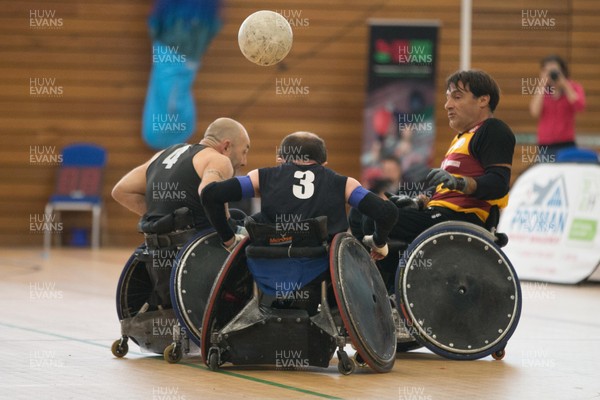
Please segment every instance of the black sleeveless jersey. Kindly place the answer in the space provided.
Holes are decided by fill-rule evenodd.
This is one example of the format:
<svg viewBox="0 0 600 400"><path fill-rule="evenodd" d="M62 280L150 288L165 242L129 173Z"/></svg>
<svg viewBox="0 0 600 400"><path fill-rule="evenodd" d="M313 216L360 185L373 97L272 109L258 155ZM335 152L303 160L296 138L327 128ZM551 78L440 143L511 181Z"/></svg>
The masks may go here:
<svg viewBox="0 0 600 400"><path fill-rule="evenodd" d="M212 226L205 215L199 196L198 190L201 180L193 166L193 156L207 147L199 144L177 144L168 148L149 165L146 174L146 189L145 196L147 211L141 220L152 221L170 213L181 207L188 207L192 212L195 228L202 229Z"/></svg>
<svg viewBox="0 0 600 400"><path fill-rule="evenodd" d="M328 235L332 236L337 233L346 231L348 227L346 212L345 188L348 178L320 165L297 165L290 162L276 167L259 169L259 181L261 200L261 214L272 223L281 223L283 227L305 219L321 216L327 216Z"/></svg>

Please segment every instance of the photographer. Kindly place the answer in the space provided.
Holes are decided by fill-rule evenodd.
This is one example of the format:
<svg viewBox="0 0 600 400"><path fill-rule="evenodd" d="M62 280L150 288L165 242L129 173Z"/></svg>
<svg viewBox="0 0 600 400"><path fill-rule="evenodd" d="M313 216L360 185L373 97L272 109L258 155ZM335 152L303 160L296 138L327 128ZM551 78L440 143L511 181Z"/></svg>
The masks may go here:
<svg viewBox="0 0 600 400"><path fill-rule="evenodd" d="M530 103L530 112L533 117L538 118L537 140L538 146L548 146L544 153L549 156L555 155L558 150L575 146L575 114L585 109L585 94L581 85L569 79L569 72L566 62L560 57L556 55L551 55L544 58L541 62L541 69L539 87Z"/></svg>

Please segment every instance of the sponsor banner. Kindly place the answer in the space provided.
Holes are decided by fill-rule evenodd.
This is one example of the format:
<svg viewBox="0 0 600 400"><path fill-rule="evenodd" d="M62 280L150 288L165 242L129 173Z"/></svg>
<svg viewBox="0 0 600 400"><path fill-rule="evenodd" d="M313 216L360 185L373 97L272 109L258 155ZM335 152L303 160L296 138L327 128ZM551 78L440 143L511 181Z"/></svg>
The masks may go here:
<svg viewBox="0 0 600 400"><path fill-rule="evenodd" d="M548 163L550 164L537 164L525 171L517 180L511 189L509 205L502 212L498 231L508 234L509 244L503 249L511 261L521 279L563 283L576 283L589 278L600 280L600 276L592 277L600 262L600 166L587 164Z"/></svg>
<svg viewBox="0 0 600 400"><path fill-rule="evenodd" d="M374 187L367 177L385 173L380 160L392 158L398 160L401 166L404 183L417 182L422 178L423 172L427 170L432 157L435 134L435 74L437 62L437 43L439 22L433 21L369 20L370 25L367 96L364 114L363 143L361 162L363 169L363 184L368 187Z"/></svg>

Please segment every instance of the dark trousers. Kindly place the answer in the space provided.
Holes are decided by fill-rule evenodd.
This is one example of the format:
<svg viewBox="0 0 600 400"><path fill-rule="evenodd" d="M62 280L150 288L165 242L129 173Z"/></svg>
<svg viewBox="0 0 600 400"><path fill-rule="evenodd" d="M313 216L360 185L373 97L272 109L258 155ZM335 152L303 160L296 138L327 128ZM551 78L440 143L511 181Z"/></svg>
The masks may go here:
<svg viewBox="0 0 600 400"><path fill-rule="evenodd" d="M390 233L390 238L401 240L407 242L411 242L421 233L427 229L439 223L447 221L460 221L469 222L483 227L484 223L473 213L468 213L456 212L447 208L439 207L431 207L423 210L407 209L408 208L399 209L399 216L396 224Z"/></svg>
<svg viewBox="0 0 600 400"><path fill-rule="evenodd" d="M450 221L463 221L473 223L483 227L484 223L473 213L468 213L456 212L447 208L439 207L430 207L422 210L418 210L409 208L402 208L398 209L399 213L398 220L389 235L390 239L394 239L410 243L421 233L425 230L441 222ZM355 209L352 209L348 219L352 234L360 240L365 235L370 235L374 233L374 221L363 215Z"/></svg>
<svg viewBox="0 0 600 400"><path fill-rule="evenodd" d="M405 242L405 244L398 243L390 245L390 253L387 257L377 263L379 269L387 289L389 293L393 293L395 283L394 281L398 264L402 253L407 245L415 239L420 234L427 229L439 223L447 221L463 221L472 223L483 227L484 223L473 213L466 213L456 212L446 208L438 207L433 207L422 210L403 208L399 209L399 214L397 222L390 233L388 243L395 241ZM360 240L366 235L371 235L374 231L374 221L363 215L355 209L352 209L349 216L349 223L352 234Z"/></svg>

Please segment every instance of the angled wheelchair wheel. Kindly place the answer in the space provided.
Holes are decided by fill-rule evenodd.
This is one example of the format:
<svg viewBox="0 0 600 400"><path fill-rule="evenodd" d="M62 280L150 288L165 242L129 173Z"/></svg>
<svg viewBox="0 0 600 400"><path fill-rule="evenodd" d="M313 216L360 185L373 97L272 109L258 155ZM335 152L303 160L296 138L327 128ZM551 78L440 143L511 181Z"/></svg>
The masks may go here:
<svg viewBox="0 0 600 400"><path fill-rule="evenodd" d="M400 263L396 278L396 297L399 301L401 314L415 339L436 354L453 359L476 359L504 352L504 348L517 326L521 309L521 290L517 275L509 260L494 242L493 235L479 227L463 223L443 223L435 226L425 231L411 243Z"/></svg>
<svg viewBox="0 0 600 400"><path fill-rule="evenodd" d="M195 344L200 345L202 320L208 299L215 280L225 260L229 254L221 245L221 241L216 232L212 231L205 231L200 233L180 250L171 272L170 291L171 299L177 318L189 337Z"/></svg>
<svg viewBox="0 0 600 400"><path fill-rule="evenodd" d="M210 291L202 320L202 327L200 339L201 354L205 364L212 370L228 360L224 349L220 349L211 342L211 336L215 333L240 312L252 295L252 278L247 269L245 250L250 240L246 237L228 256L218 272Z"/></svg>
<svg viewBox="0 0 600 400"><path fill-rule="evenodd" d="M120 321L125 319L134 317L146 302L152 292L153 285L150 277L146 269L146 265L145 261L141 261L144 245L140 245L133 253L125 264L118 281L116 292L116 309L118 317ZM111 348L112 353L117 357L122 357L127 354L128 350L127 339L131 339L134 343L139 344L136 338L124 336L124 337L115 341Z"/></svg>
<svg viewBox="0 0 600 400"><path fill-rule="evenodd" d="M117 314L120 320L128 318L134 317L147 300L152 292L153 286L144 261L140 261L139 253L143 250L143 246L139 246L134 252L126 264L120 276L117 287L116 296L116 300Z"/></svg>
<svg viewBox="0 0 600 400"><path fill-rule="evenodd" d="M330 269L334 293L342 321L361 359L377 372L387 372L391 370L395 361L396 349L396 339L394 322L392 316L392 310L385 285L375 264L366 250L352 235L345 233L335 235L330 248ZM346 362L345 358L340 360L343 374L350 373L354 370L350 365L351 360Z"/></svg>

